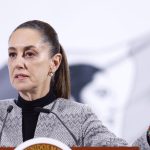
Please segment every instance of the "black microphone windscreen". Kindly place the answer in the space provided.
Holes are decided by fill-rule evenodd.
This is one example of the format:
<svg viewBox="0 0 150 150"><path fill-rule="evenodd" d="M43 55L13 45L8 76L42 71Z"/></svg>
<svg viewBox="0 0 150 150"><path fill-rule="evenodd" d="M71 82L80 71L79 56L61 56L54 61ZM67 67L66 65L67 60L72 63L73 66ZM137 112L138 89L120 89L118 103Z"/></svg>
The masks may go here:
<svg viewBox="0 0 150 150"><path fill-rule="evenodd" d="M12 111L13 107L12 105L9 105L7 109L7 112L10 113Z"/></svg>

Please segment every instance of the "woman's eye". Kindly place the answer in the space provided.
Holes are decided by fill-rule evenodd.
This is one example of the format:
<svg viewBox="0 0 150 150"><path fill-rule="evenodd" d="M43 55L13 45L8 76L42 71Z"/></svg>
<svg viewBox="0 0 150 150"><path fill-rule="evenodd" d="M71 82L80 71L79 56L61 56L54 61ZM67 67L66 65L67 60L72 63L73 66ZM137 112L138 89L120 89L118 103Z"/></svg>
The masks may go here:
<svg viewBox="0 0 150 150"><path fill-rule="evenodd" d="M25 57L33 57L34 55L35 54L31 52L27 52L25 55Z"/></svg>
<svg viewBox="0 0 150 150"><path fill-rule="evenodd" d="M13 52L11 52L10 54L9 52L9 57L12 58L16 57L17 54Z"/></svg>

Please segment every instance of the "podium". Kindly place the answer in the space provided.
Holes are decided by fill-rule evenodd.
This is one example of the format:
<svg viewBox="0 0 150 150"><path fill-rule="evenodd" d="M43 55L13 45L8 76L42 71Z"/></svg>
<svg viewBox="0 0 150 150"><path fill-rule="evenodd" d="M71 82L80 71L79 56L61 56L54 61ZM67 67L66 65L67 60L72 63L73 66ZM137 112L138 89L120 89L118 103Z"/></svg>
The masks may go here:
<svg viewBox="0 0 150 150"><path fill-rule="evenodd" d="M7 147L9 148L5 147L1 147L0 150L141 150L137 147L120 146L116 147L75 147L75 146L71 148L69 147L65 144L57 140L49 138L45 138L45 137L43 138L35 138L24 142L20 144L20 145L15 148Z"/></svg>
<svg viewBox="0 0 150 150"><path fill-rule="evenodd" d="M72 150L140 150L139 147L72 147Z"/></svg>
<svg viewBox="0 0 150 150"><path fill-rule="evenodd" d="M137 147L72 147L71 150L141 150ZM30 147L31 150L35 150L33 149L38 150L62 150L57 148L43 149L45 148L42 149L38 148L40 149L36 148L38 149ZM13 150L16 148L10 148L12 147L7 148L5 147L1 147L0 150ZM25 148L24 150L26 150Z"/></svg>
<svg viewBox="0 0 150 150"><path fill-rule="evenodd" d="M0 150L14 150L14 147L0 147Z"/></svg>
<svg viewBox="0 0 150 150"><path fill-rule="evenodd" d="M71 150L141 150L137 147L72 147ZM9 147L5 148L7 147L1 147L0 150L13 150L16 148ZM52 149L44 149L43 147L43 150L60 150L62 149L50 148ZM42 149L37 148L37 149L35 147L35 150L42 150ZM33 150L32 146L31 149L32 150ZM26 150L25 148L24 150Z"/></svg>

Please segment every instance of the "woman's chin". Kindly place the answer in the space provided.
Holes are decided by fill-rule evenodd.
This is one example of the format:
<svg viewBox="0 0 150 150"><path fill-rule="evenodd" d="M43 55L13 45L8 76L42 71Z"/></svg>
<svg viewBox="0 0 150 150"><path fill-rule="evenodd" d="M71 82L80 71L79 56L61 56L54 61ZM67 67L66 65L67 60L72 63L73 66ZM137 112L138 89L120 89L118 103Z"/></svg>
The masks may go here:
<svg viewBox="0 0 150 150"><path fill-rule="evenodd" d="M15 86L14 88L19 92L26 92L31 90L31 87L27 87L23 86L24 87L20 86Z"/></svg>

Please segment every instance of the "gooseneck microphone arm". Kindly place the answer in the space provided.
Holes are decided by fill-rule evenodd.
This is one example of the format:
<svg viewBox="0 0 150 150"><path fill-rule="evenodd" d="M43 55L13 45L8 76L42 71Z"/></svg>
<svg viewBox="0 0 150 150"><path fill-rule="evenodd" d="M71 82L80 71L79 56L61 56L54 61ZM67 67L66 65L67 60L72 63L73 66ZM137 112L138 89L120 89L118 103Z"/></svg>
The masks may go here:
<svg viewBox="0 0 150 150"><path fill-rule="evenodd" d="M8 114L12 111L13 107L12 105L9 105L7 109L7 112L3 122L0 134L0 143L1 145L1 141L3 130L5 126L6 120L8 116Z"/></svg>
<svg viewBox="0 0 150 150"><path fill-rule="evenodd" d="M74 140L77 146L78 146L78 141L76 137L75 136L65 124L58 116L57 114L52 111L51 110L39 107L35 107L34 109L36 112L49 113L47 114L51 113L57 118L66 129L72 137Z"/></svg>

